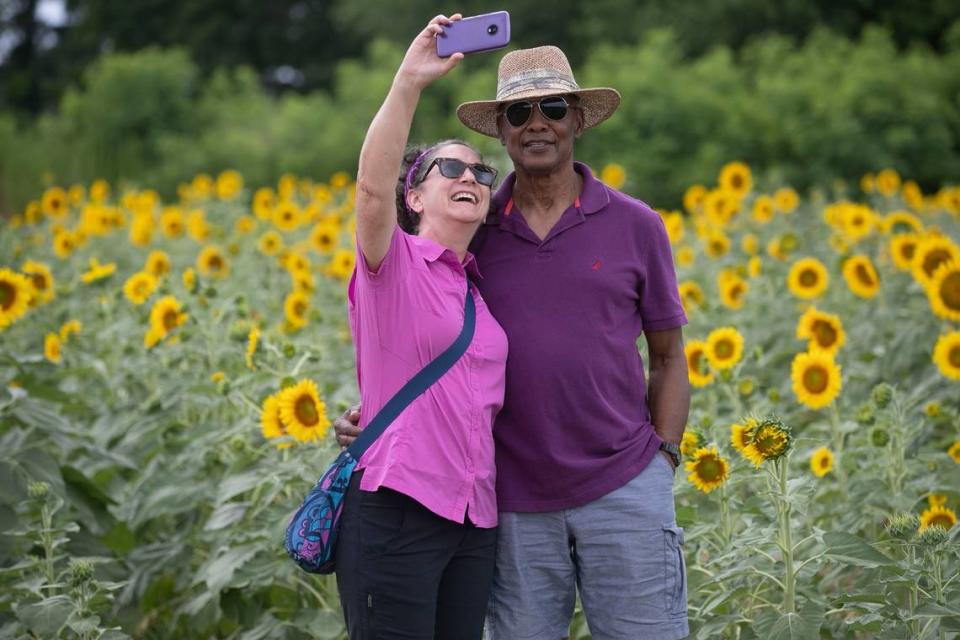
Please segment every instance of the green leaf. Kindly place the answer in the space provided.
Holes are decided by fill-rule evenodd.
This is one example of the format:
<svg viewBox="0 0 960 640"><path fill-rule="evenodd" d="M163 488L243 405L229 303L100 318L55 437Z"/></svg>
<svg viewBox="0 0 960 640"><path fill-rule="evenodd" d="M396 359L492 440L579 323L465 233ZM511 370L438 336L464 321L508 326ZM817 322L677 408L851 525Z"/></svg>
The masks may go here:
<svg viewBox="0 0 960 640"><path fill-rule="evenodd" d="M60 630L64 627L74 608L68 597L63 595L57 595L36 603L16 606L16 614L21 623L36 635L42 638L50 638L57 637Z"/></svg>
<svg viewBox="0 0 960 640"><path fill-rule="evenodd" d="M960 616L960 608L950 606L928 601L919 606L914 612L914 615L920 617L933 617L956 616Z"/></svg>
<svg viewBox="0 0 960 640"><path fill-rule="evenodd" d="M246 473L232 476L223 481L220 487L217 499L218 504L223 503L240 494L252 489L264 479L264 474L262 469L257 469Z"/></svg>
<svg viewBox="0 0 960 640"><path fill-rule="evenodd" d="M866 567L876 567L896 564L893 560L878 551L871 545L861 538L852 534L844 532L829 532L824 534L823 540L826 547L825 553L853 564Z"/></svg>
<svg viewBox="0 0 960 640"><path fill-rule="evenodd" d="M236 570L242 566L252 558L261 547L257 545L242 545L228 549L210 562L201 568L194 580L194 584L202 581L206 583L210 592L217 593L231 581Z"/></svg>
<svg viewBox="0 0 960 640"><path fill-rule="evenodd" d="M678 506L676 509L676 519L678 526L685 527L689 527L693 525L697 522L697 509L691 506Z"/></svg>
<svg viewBox="0 0 960 640"><path fill-rule="evenodd" d="M772 627L768 640L819 640L819 629L815 627L800 615L796 613L790 613L781 617Z"/></svg>
<svg viewBox="0 0 960 640"><path fill-rule="evenodd" d="M249 501L240 503L226 503L217 507L211 515L204 527L204 530L211 531L219 530L228 527L242 519L250 505Z"/></svg>

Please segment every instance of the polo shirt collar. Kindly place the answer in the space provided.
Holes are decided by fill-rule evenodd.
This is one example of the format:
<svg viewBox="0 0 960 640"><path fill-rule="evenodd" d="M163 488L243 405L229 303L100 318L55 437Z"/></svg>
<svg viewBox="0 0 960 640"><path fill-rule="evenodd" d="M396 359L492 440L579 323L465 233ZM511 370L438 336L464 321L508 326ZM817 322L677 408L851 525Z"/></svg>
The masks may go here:
<svg viewBox="0 0 960 640"><path fill-rule="evenodd" d="M425 261L430 262L435 262L443 257L447 263L457 264L458 260L456 254L451 250L430 239L414 234L411 238L413 244L417 247L418 251ZM474 278L483 278L480 273L474 255L467 250L464 260L460 263L464 270Z"/></svg>
<svg viewBox="0 0 960 640"><path fill-rule="evenodd" d="M610 198L607 188L602 182L596 179L587 165L580 162L574 162L574 169L583 177L583 187L579 196L581 212L586 215L599 212L609 204ZM504 180L493 198L492 212L484 222L489 225L500 225L510 213L504 211L511 201L516 180L516 172L511 172Z"/></svg>

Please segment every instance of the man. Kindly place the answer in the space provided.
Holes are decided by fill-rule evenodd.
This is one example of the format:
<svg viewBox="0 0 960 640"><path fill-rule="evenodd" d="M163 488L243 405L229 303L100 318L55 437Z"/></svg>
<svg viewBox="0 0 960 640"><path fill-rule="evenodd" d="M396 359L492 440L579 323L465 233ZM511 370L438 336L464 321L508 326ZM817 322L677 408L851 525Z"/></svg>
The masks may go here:
<svg viewBox="0 0 960 640"><path fill-rule="evenodd" d="M495 195L492 212L471 245L482 275L476 286L509 337L505 402L495 424L499 527L496 571L487 624L490 640L525 638L556 640L567 635L578 587L591 633L597 639L681 638L688 634L682 531L675 523L672 483L690 399L681 328L686 321L678 294L668 237L659 216L644 204L598 182L586 165L574 162L574 141L583 131L606 120L618 107L621 96L610 88L580 89L564 54L554 46L509 52L500 62L496 100L464 103L457 114L466 127L501 140L516 168ZM358 431L348 422L358 414L349 412L335 423L339 442L345 445ZM636 342L642 333L651 356L648 385Z"/></svg>

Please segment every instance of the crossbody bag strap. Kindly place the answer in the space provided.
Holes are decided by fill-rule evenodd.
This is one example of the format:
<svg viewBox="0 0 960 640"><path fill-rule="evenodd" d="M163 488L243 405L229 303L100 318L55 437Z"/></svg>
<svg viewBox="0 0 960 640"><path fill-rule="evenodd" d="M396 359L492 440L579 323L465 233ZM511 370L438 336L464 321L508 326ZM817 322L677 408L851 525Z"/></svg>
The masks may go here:
<svg viewBox="0 0 960 640"><path fill-rule="evenodd" d="M389 400L344 453L358 461L367 449L387 428L405 408L424 392L455 364L466 351L473 338L476 322L474 301L470 291L470 281L468 277L465 301L464 325L456 340L442 353L414 376Z"/></svg>

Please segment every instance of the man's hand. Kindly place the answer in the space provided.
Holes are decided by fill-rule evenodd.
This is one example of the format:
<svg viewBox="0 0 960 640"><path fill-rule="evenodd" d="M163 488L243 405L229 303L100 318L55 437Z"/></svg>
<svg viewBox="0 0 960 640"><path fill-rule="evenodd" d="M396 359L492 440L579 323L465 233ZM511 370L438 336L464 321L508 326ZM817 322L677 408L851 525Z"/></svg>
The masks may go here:
<svg viewBox="0 0 960 640"><path fill-rule="evenodd" d="M665 451L660 450L658 453L666 458L671 467L675 472L678 467L675 464L673 458L670 454Z"/></svg>
<svg viewBox="0 0 960 640"><path fill-rule="evenodd" d="M360 405L358 404L349 408L339 417L334 422L334 428L336 436L336 440L342 449L350 446L362 430L358 426L360 418Z"/></svg>

